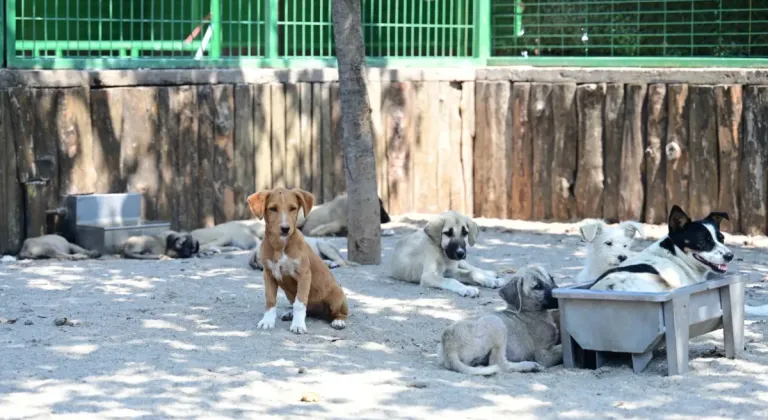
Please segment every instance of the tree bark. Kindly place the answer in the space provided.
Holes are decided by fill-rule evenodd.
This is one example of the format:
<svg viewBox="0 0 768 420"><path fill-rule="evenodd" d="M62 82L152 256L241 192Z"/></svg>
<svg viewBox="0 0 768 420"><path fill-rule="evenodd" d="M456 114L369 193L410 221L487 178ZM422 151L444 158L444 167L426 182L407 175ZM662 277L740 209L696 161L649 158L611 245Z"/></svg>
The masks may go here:
<svg viewBox="0 0 768 420"><path fill-rule="evenodd" d="M376 163L374 151L371 112L371 108L366 85L364 45L361 20L361 0L332 0L332 15L339 73L346 183L349 203L348 209L348 259L361 264L381 264L380 208L377 195Z"/></svg>

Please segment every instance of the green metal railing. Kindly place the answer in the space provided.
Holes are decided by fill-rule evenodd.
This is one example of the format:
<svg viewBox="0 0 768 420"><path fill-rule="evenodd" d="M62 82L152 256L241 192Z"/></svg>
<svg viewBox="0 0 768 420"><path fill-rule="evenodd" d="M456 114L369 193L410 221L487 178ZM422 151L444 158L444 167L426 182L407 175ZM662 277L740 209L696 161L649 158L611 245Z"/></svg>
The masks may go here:
<svg viewBox="0 0 768 420"><path fill-rule="evenodd" d="M369 65L464 66L514 64L545 65L768 66L768 0L476 0L362 0L363 33ZM299 67L332 66L336 65L330 0L4 0L4 55L7 67L26 68L110 68L153 67L166 68L238 66Z"/></svg>
<svg viewBox="0 0 768 420"><path fill-rule="evenodd" d="M675 66L686 65L765 66L768 62L768 0L566 0L508 1L494 0L492 8L492 64L531 62L542 64L615 65L634 65Z"/></svg>

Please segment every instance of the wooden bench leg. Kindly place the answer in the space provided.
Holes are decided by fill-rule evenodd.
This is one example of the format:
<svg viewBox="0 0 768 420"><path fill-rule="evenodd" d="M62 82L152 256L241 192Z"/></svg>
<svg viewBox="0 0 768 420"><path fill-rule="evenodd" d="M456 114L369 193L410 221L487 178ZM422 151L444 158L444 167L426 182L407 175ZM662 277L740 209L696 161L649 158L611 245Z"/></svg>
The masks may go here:
<svg viewBox="0 0 768 420"><path fill-rule="evenodd" d="M632 353L632 361L633 373L637 374L641 373L647 366L651 360L653 356L653 351L652 349L644 353Z"/></svg>
<svg viewBox="0 0 768 420"><path fill-rule="evenodd" d="M733 359L744 349L744 292L745 284L742 280L719 289L720 293L721 305L723 313L723 329L725 353L727 358Z"/></svg>
<svg viewBox="0 0 768 420"><path fill-rule="evenodd" d="M689 296L685 295L673 299L663 304L664 308L664 317L666 344L668 367L668 375L671 376L684 374L688 369L689 347Z"/></svg>
<svg viewBox="0 0 768 420"><path fill-rule="evenodd" d="M564 312L563 311L564 308L561 308L560 313L561 321L560 319L561 339L563 355L563 364L565 368L576 368L577 366L576 362L577 358L575 353L577 345L573 340L569 333L566 329L565 324L563 321Z"/></svg>

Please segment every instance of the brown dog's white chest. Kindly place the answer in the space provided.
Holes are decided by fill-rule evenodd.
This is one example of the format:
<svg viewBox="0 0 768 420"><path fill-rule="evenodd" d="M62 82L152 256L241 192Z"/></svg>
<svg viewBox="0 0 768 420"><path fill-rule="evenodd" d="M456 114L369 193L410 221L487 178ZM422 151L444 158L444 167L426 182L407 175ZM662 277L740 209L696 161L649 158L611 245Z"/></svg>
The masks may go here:
<svg viewBox="0 0 768 420"><path fill-rule="evenodd" d="M284 276L296 278L299 272L300 263L300 259L296 258L289 258L286 254L282 254L277 260L270 259L265 261L265 267L269 270L276 281L281 282Z"/></svg>

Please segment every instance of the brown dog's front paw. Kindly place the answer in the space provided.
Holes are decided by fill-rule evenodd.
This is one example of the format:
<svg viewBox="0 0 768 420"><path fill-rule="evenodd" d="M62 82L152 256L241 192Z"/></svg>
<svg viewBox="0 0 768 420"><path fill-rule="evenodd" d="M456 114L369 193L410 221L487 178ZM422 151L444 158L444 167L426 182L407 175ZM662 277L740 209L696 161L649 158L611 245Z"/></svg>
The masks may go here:
<svg viewBox="0 0 768 420"><path fill-rule="evenodd" d="M339 330L344 329L346 326L345 320L337 319L335 321L334 319L331 323L332 328Z"/></svg>

